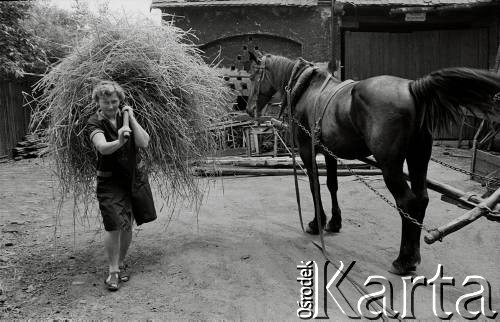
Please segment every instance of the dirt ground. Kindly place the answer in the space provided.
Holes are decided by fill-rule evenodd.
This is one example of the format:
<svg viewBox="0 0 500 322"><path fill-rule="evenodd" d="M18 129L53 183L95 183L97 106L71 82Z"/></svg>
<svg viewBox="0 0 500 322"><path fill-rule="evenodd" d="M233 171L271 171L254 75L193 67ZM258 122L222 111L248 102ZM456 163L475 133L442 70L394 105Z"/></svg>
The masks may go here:
<svg viewBox="0 0 500 322"><path fill-rule="evenodd" d="M128 260L132 273L131 280L114 293L107 292L103 283L107 269L102 245L103 237L98 215L84 223L73 221L70 201L63 206L63 219L55 222L56 204L51 191L55 183L41 160L23 160L0 164L0 319L49 318L142 319L297 319L297 302L300 298L299 272L296 266L302 261L315 260L321 266L326 261L311 241L319 239L302 234L299 224L292 176L272 177L228 177L214 181L199 214L188 207L179 210L172 218L162 213L157 221L135 229L133 243ZM332 261L355 262L350 277L363 284L369 275L382 275L393 283L395 307L401 311L403 286L402 279L387 272L398 251L401 231L399 215L353 177L339 177L339 199L343 214L342 233L326 235L326 245ZM455 286L444 286L444 309L455 313L454 318L460 319L455 310L455 303L459 296L478 289L460 286L467 275L480 275L490 282L492 307L500 312L500 225L483 218L432 246L422 243L422 262L416 274L430 278L435 275L438 264L443 264L445 275L455 277ZM439 226L464 213L464 209L441 201L438 193L430 192L431 199L425 222L429 227ZM462 175L431 162L429 176L469 191L483 192L484 188ZM435 319L432 309L432 286L416 290L415 310L417 319ZM470 160L470 151L436 146L433 155L468 170ZM312 200L308 192L306 178L300 180L304 213L307 222L312 218ZM385 195L389 194L380 176L371 176L366 179ZM330 318L345 320L344 316L331 299L327 310ZM321 177L324 208L331 209L324 177Z"/></svg>

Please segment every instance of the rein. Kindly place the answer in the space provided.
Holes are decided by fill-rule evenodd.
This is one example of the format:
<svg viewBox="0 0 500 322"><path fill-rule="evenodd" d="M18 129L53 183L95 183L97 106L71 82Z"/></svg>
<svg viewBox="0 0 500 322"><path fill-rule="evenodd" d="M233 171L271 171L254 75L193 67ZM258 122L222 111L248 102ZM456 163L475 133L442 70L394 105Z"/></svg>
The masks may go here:
<svg viewBox="0 0 500 322"><path fill-rule="evenodd" d="M316 212L315 217L319 227L321 227L319 200L319 182L317 165L316 160L316 146L321 138L321 123L327 108L331 101L341 89L355 81L348 80L336 85L328 96L322 107L318 117L316 117L318 110L317 106L322 93L328 84L333 78L331 74L328 74L320 88L319 93L315 100L313 105L314 117L313 134L311 138L312 166L312 175L314 190L314 197L316 205ZM301 208L300 191L298 184L297 167L295 148L295 138L296 132L294 112L292 98L292 90L294 81L300 77L301 73L305 71L305 68L300 69L301 60L298 60L294 65L288 84L285 87L285 95L283 100L279 117L281 117L284 109L288 107L288 112L291 120L290 125L291 145L291 149L293 169L296 198L300 223L303 232L305 232ZM319 231L322 247L326 249L325 247L322 228ZM306 62L308 68L313 65ZM312 68L317 69L317 67Z"/></svg>
<svg viewBox="0 0 500 322"><path fill-rule="evenodd" d="M322 93L328 84L333 78L331 74L328 74L321 86L313 105L314 117L314 122L312 126L311 145L312 157L312 173L308 174L313 183L313 191L316 208L315 216L318 227L323 253L327 258L323 234L322 223L321 223L319 202L320 198L319 191L319 182L317 165L316 160L316 147L321 138L321 122L327 109L328 105L338 92L346 86L355 82L352 80L348 80L336 85L328 96L325 102L322 106L318 117L318 110L317 106ZM285 108L288 108L290 119L291 150L296 198L298 208L299 218L302 230L305 231L301 208L300 191L298 183L297 167L295 147L296 125L297 120L295 119L292 98L292 92L294 81L299 78L302 73L309 67L316 69L312 64L302 60L297 60L293 67L291 75L285 89L285 94L280 113L280 117ZM258 68L259 73L256 86L257 92L257 97L260 93L260 89L261 83L265 76L266 60L267 56L263 56ZM300 65L305 63L306 68L300 68Z"/></svg>
<svg viewBox="0 0 500 322"><path fill-rule="evenodd" d="M257 83L257 98L259 93L260 95L260 89L261 83L264 78L265 74L265 70L266 56L263 56L260 64L258 65L259 75Z"/></svg>

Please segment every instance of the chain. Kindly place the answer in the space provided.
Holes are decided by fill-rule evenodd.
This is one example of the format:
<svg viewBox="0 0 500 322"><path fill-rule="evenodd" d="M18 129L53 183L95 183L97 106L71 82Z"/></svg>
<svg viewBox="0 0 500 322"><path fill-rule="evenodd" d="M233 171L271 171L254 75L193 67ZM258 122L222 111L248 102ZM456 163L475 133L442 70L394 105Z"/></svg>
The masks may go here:
<svg viewBox="0 0 500 322"><path fill-rule="evenodd" d="M446 167L461 173L471 176L477 177L483 179L488 183L486 184L500 184L500 179L493 177L487 177L462 169L446 163L440 160L431 157L431 160Z"/></svg>
<svg viewBox="0 0 500 322"><path fill-rule="evenodd" d="M390 206L395 209L405 218L414 224L423 229L428 233L437 229L433 228L429 228L424 224L419 222L398 206L391 201L385 196L369 184L362 176L358 174L354 171L330 150L320 142L318 142L319 146L326 152L335 159L343 166L354 176L373 192ZM308 135L312 138L311 132L307 129L298 121L294 118L291 120L296 124Z"/></svg>

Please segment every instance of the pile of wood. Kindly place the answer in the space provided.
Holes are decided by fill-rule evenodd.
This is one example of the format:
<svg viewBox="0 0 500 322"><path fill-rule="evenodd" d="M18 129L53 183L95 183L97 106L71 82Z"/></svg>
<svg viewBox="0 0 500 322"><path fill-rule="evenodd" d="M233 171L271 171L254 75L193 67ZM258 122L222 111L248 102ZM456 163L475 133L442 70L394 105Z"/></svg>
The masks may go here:
<svg viewBox="0 0 500 322"><path fill-rule="evenodd" d="M203 161L197 161L192 169L195 176L232 176L236 175L265 176L270 176L293 175L293 163L291 157L223 157L215 159L213 158ZM381 171L363 162L356 160L344 160L342 163L338 162L338 176L348 176L354 173L361 175L380 175ZM319 155L316 159L318 166L318 174L322 176L326 175L326 164L323 156ZM302 161L299 156L297 159L297 171L298 175L306 175Z"/></svg>
<svg viewBox="0 0 500 322"><path fill-rule="evenodd" d="M14 160L19 160L29 158L36 158L40 157L44 155L48 152L48 146L43 135L34 134L30 134L23 137L23 141L18 142L16 146L12 149L13 155Z"/></svg>
<svg viewBox="0 0 500 322"><path fill-rule="evenodd" d="M225 118L216 122L211 122L210 129L216 139L217 143L217 154L223 154L221 155L232 154L230 155L244 153L246 150L246 144L244 136L244 128L249 126L255 123L253 119L245 112L232 112L227 114L227 118Z"/></svg>

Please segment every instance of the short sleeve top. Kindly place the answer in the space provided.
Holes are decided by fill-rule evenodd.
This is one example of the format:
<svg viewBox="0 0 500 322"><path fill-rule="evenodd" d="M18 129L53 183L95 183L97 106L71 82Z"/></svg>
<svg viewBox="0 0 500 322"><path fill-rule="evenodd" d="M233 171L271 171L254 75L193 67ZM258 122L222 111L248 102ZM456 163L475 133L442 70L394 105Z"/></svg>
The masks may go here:
<svg viewBox="0 0 500 322"><path fill-rule="evenodd" d="M137 150L134 143L133 132L127 142L115 152L109 155L103 155L97 151L97 163L96 167L98 171L105 172L110 172L114 175L124 175L131 176L133 171L138 164ZM90 117L87 122L87 132L92 143L93 136L99 133L103 133L107 142L118 140L118 129L122 127L123 123L122 113L117 114L117 127L115 128L112 123L103 116L101 111L99 109L95 114Z"/></svg>

